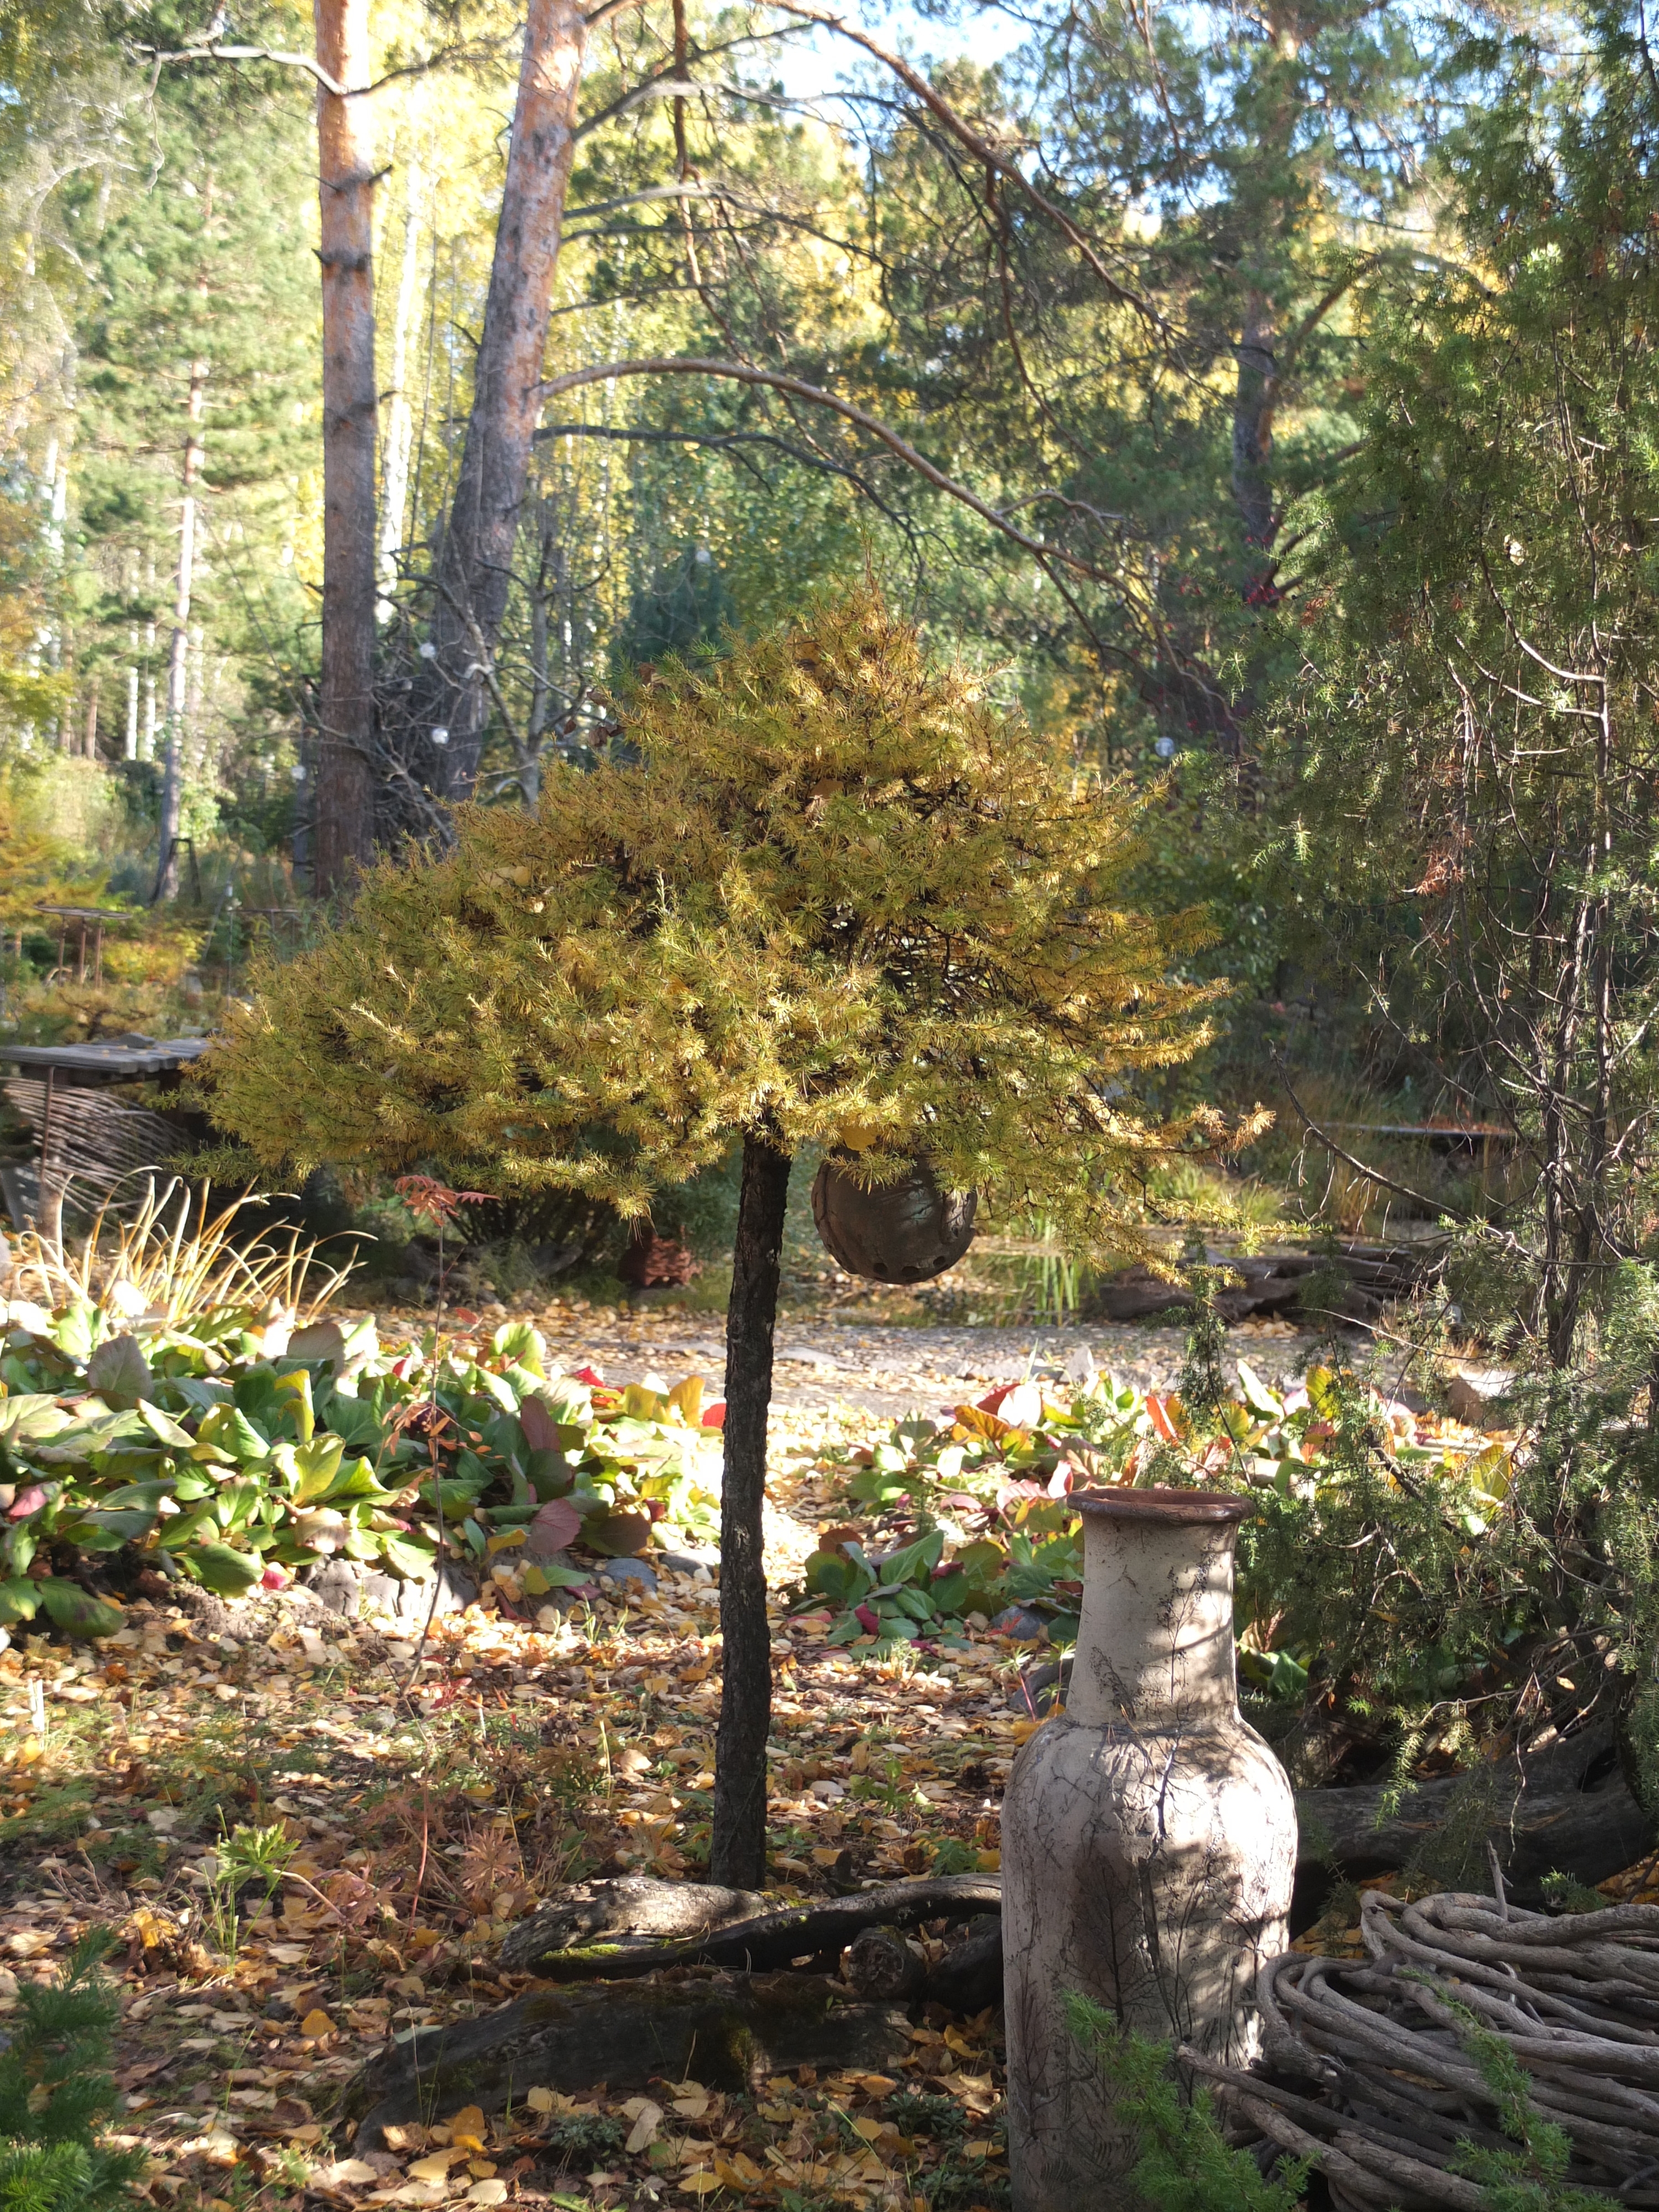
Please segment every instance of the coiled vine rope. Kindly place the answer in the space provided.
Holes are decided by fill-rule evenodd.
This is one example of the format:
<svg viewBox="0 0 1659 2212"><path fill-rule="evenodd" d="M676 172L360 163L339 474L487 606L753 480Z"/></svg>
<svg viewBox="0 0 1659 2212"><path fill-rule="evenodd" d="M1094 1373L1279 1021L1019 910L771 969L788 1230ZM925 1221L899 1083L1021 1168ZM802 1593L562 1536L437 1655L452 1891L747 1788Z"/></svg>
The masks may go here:
<svg viewBox="0 0 1659 2212"><path fill-rule="evenodd" d="M1259 2137L1318 2165L1341 2212L1391 2206L1485 2212L1487 2189L1449 2167L1462 2142L1502 2153L1516 2148L1499 2125L1500 2096L1471 2054L1480 2031L1497 2038L1524 2071L1537 2113L1563 2128L1572 2145L1567 2185L1613 2196L1632 2207L1659 2207L1659 1906L1632 1905L1556 1917L1475 1894L1443 1893L1412 1904L1372 1891L1362 1897L1363 1962L1292 1954L1268 1961L1257 1981L1263 2052L1250 2072L1225 2067L1183 2045L1179 2056Z"/></svg>

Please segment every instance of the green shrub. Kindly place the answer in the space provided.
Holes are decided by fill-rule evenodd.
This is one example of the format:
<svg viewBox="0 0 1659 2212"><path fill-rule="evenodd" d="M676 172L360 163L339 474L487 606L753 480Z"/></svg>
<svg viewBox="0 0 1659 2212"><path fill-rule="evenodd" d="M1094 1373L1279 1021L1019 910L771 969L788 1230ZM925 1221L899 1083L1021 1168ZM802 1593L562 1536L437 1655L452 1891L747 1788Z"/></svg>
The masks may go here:
<svg viewBox="0 0 1659 2212"><path fill-rule="evenodd" d="M109 2071L110 2040L118 2010L114 1992L96 1970L113 1942L108 1929L83 1934L70 1953L58 1983L21 1984L10 2040L0 2056L0 2212L114 2212L141 2202L134 2191L149 2163L143 2150L107 2148L99 2142L100 2125L118 2109L118 2093Z"/></svg>

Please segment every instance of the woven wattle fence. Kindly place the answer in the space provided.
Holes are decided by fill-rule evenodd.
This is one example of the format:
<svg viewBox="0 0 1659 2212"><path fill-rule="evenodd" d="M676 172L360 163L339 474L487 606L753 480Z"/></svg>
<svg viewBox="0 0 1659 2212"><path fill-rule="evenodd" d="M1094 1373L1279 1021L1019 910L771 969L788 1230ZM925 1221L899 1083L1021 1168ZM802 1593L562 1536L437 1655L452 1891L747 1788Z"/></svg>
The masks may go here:
<svg viewBox="0 0 1659 2212"><path fill-rule="evenodd" d="M1564 2129L1573 2148L1566 2183L1638 2207L1659 2207L1659 1906L1631 1905L1559 1917L1521 1910L1489 1897L1448 1893L1409 1904L1376 1891L1362 1897L1363 1962L1291 1954L1267 1963L1259 1982L1264 2049L1254 2070L1231 2069L1184 2047L1179 2055L1258 2139L1319 2166L1339 2212L1435 2207L1486 2212L1489 2193L1479 2182L1448 2170L1462 2142L1501 2152L1517 2148L1498 2124L1498 2098L1469 2053L1472 2027L1498 2037L1525 2071L1538 2114Z"/></svg>

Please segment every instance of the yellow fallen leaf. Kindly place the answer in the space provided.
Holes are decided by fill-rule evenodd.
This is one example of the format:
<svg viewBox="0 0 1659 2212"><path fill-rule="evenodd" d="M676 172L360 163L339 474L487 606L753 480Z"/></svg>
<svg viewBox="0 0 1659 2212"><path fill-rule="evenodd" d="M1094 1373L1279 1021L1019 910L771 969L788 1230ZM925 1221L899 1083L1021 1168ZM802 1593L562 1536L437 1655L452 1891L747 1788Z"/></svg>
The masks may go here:
<svg viewBox="0 0 1659 2212"><path fill-rule="evenodd" d="M452 2166L464 2159L465 2154L459 2148L446 2147L439 2150L429 2153L411 2163L405 2171L411 2180L425 2182L441 2182L447 2179Z"/></svg>
<svg viewBox="0 0 1659 2212"><path fill-rule="evenodd" d="M374 2167L360 2159L351 2158L313 2171L311 2186L335 2187L343 2185L373 2184L380 2178Z"/></svg>
<svg viewBox="0 0 1659 2212"><path fill-rule="evenodd" d="M301 2024L301 2035L310 2039L319 2039L337 2033L336 2025L327 2013L319 2008L314 2008L306 2014Z"/></svg>
<svg viewBox="0 0 1659 2212"><path fill-rule="evenodd" d="M495 2206L505 2203L508 2193L507 2182L497 2179L485 2179L478 2181L469 2190L465 2203L483 2206Z"/></svg>
<svg viewBox="0 0 1659 2212"><path fill-rule="evenodd" d="M539 2115L548 2115L554 2110L555 2093L546 2087L535 2087L528 2091L526 2101L530 2111Z"/></svg>
<svg viewBox="0 0 1659 2212"><path fill-rule="evenodd" d="M676 2097L672 2101L672 2109L677 2115L686 2120L696 2120L705 2117L709 2108L709 2100L707 2093L699 2088L694 2093Z"/></svg>
<svg viewBox="0 0 1659 2212"><path fill-rule="evenodd" d="M640 2109L632 2115L633 2124L623 2148L629 2155L636 2155L647 2148L656 2138L664 2118L662 2108L649 2100L641 2100Z"/></svg>
<svg viewBox="0 0 1659 2212"><path fill-rule="evenodd" d="M680 2176L678 2186L681 2189L701 2197L715 2191L726 2185L715 2174L705 2170Z"/></svg>
<svg viewBox="0 0 1659 2212"><path fill-rule="evenodd" d="M476 2147L480 2147L487 2131L487 2123L482 2109L476 2105L469 2105L452 2115L448 2121L452 2142L459 2142L467 2139L472 2139Z"/></svg>

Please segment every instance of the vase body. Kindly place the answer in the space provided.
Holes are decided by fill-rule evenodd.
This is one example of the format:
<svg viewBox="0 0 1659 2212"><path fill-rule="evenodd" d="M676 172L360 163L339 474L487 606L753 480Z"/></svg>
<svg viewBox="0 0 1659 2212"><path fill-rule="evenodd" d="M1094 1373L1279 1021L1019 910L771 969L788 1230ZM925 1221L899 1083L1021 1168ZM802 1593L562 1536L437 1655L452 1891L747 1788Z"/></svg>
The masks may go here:
<svg viewBox="0 0 1659 2212"><path fill-rule="evenodd" d="M1115 2121L1111 2093L1065 2015L1067 1993L1081 1991L1139 2033L1245 2065L1257 2051L1254 1984L1260 1963L1285 1950L1297 1846L1295 1802L1284 1769L1237 1710L1233 1620L1233 1549L1245 1502L1200 1492L1126 1489L1076 1497L1085 1525L1085 1595L1066 1707L1030 1738L1013 1765L1002 1813L1003 1911L1010 2147L1014 2212L1127 2212L1140 2202L1127 2179L1139 2153L1136 2137Z"/></svg>

